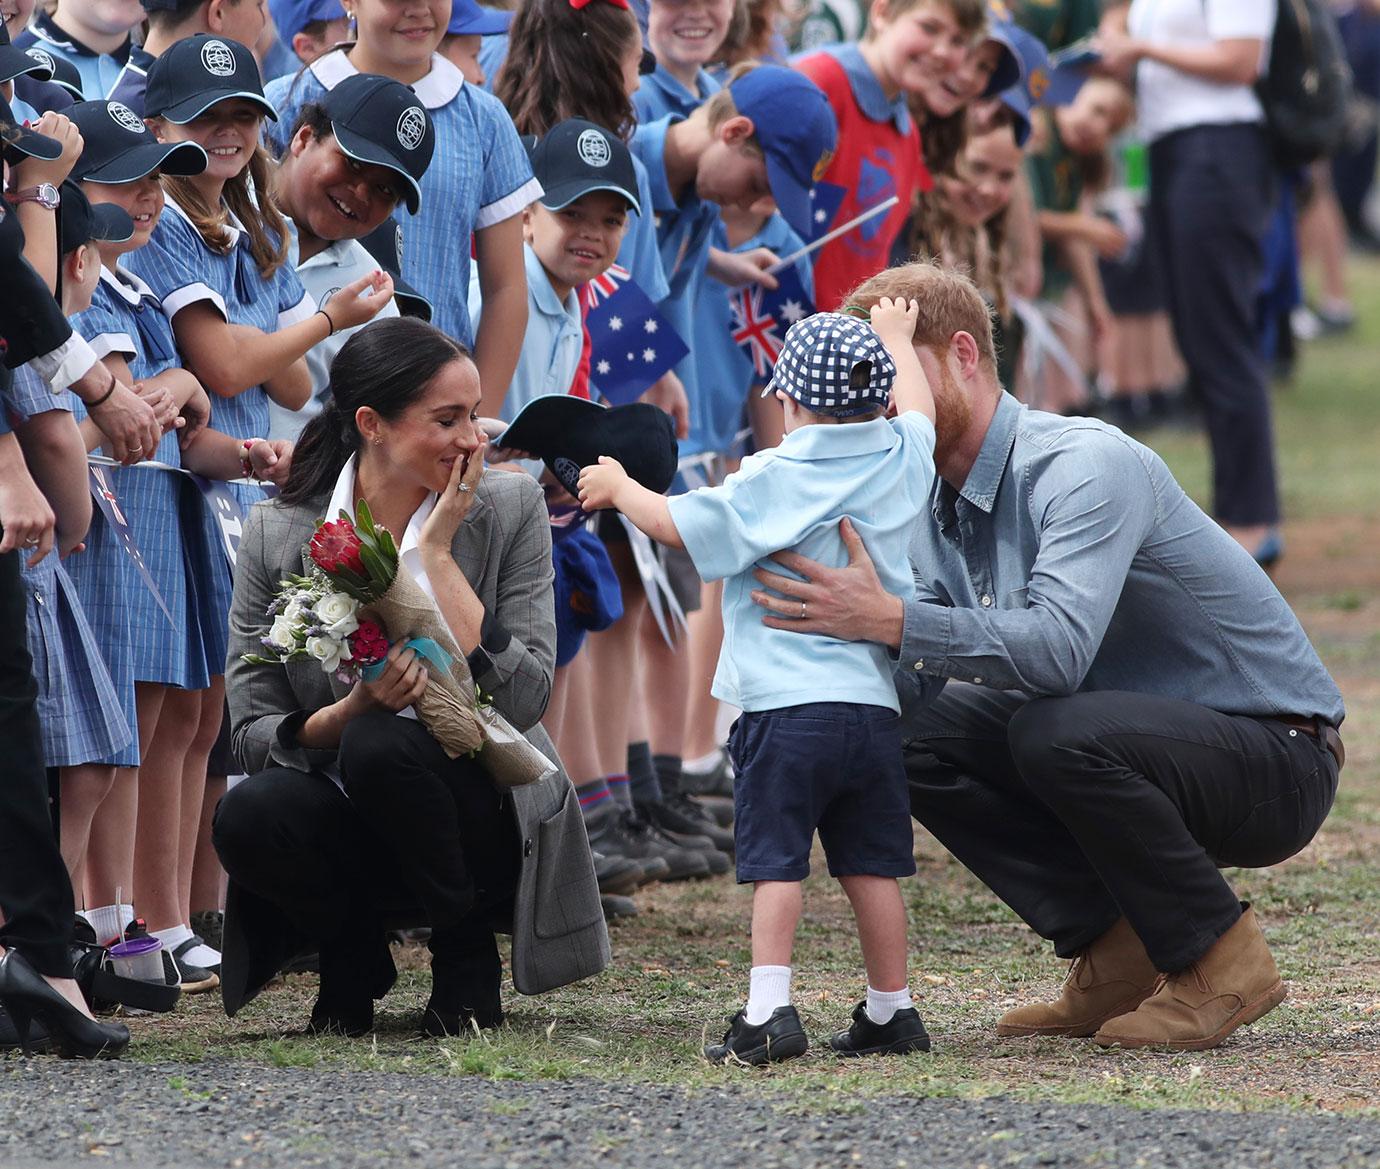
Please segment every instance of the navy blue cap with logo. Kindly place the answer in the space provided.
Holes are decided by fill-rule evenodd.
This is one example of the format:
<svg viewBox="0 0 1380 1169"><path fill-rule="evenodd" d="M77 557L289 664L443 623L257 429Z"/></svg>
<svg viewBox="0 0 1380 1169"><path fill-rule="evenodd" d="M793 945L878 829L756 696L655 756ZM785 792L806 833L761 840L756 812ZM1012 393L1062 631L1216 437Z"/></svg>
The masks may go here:
<svg viewBox="0 0 1380 1169"><path fill-rule="evenodd" d="M561 210L586 194L596 191L608 191L624 197L633 212L641 213L636 172L630 150L622 140L596 124L583 119L567 119L553 127L542 138L524 138L534 175L544 188L540 203L551 210Z"/></svg>
<svg viewBox="0 0 1380 1169"><path fill-rule="evenodd" d="M29 54L22 49L12 44L7 27L0 20L0 83L8 82L19 76L32 76L37 80L46 81L53 77L52 57L45 53L47 61Z"/></svg>
<svg viewBox="0 0 1380 1169"><path fill-rule="evenodd" d="M267 117L277 121L277 112L264 95L259 67L251 51L240 43L225 37L198 34L175 43L149 66L145 93L145 117L160 117L177 124L187 124L221 101L241 99L257 105Z"/></svg>
<svg viewBox="0 0 1380 1169"><path fill-rule="evenodd" d="M392 277L394 284L394 298L400 313L406 316L413 316L429 322L432 316L433 307L430 301L407 282L401 273L402 258L404 250L403 229L395 218L389 217L377 228L359 241L384 271Z"/></svg>
<svg viewBox="0 0 1380 1169"><path fill-rule="evenodd" d="M39 45L29 45L23 49L24 53L50 72L50 83L61 88L79 104L85 100L81 76L75 65L65 57L53 55Z"/></svg>
<svg viewBox="0 0 1380 1169"><path fill-rule="evenodd" d="M112 203L92 204L79 186L69 178L61 185L58 218L58 234L63 256L90 242L128 242L134 235L134 222L124 209Z"/></svg>
<svg viewBox="0 0 1380 1169"><path fill-rule="evenodd" d="M4 138L3 157L5 162L15 166L26 158L36 158L46 161L56 160L62 153L62 144L55 139L19 124L8 102L0 95L0 137Z"/></svg>
<svg viewBox="0 0 1380 1169"><path fill-rule="evenodd" d="M837 121L825 95L810 79L790 68L763 64L747 71L728 86L737 113L752 120L756 139L764 154L772 198L791 227L805 239L813 235L811 192L832 159L837 143Z"/></svg>
<svg viewBox="0 0 1380 1169"><path fill-rule="evenodd" d="M136 181L156 172L176 176L190 176L202 173L207 167L207 155L201 146L193 142L161 143L132 109L118 101L86 102L73 108L68 115L83 136L83 149L71 175L77 180L108 184L121 184Z"/></svg>
<svg viewBox="0 0 1380 1169"><path fill-rule="evenodd" d="M403 180L404 200L410 212L417 213L421 197L420 182L431 161L435 147L435 130L430 116L413 90L394 79L368 74L355 74L342 80L319 99L331 122L337 145L350 159L391 169Z"/></svg>

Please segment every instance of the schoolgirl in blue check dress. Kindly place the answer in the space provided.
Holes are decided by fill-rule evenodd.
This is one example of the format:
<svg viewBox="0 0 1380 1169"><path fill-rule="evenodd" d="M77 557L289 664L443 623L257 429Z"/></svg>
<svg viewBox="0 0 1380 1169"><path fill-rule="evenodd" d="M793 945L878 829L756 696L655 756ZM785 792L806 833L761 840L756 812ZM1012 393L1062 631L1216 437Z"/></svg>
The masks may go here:
<svg viewBox="0 0 1380 1169"><path fill-rule="evenodd" d="M27 597L27 640L38 690L38 704L45 764L50 767L66 767L104 760L119 762L130 758L137 764L134 724L133 650L128 633L128 613L120 613L121 636L118 652L123 685L115 685L104 648L86 615L76 586L55 551L33 567L21 566ZM10 390L3 395L3 407L19 427L50 411L71 413L74 394L56 394L35 374L26 367L17 370ZM69 561L78 565L87 554L83 551Z"/></svg>

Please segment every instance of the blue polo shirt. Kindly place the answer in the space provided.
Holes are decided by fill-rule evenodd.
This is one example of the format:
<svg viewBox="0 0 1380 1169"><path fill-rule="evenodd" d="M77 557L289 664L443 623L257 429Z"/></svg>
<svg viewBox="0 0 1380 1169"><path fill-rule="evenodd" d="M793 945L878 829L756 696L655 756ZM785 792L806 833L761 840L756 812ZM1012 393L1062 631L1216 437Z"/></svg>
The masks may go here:
<svg viewBox="0 0 1380 1169"><path fill-rule="evenodd" d="M433 54L431 71L411 87L431 115L436 135L435 154L421 181L421 207L407 226L409 246L402 260L404 278L433 303L432 323L469 347L475 339L467 305L470 278L472 234L516 216L543 193L506 109L490 94L465 82L459 70L445 58ZM302 107L357 72L344 50L335 50L319 58L299 74L271 81L265 95L279 112L279 122L265 124L265 133L280 154Z"/></svg>
<svg viewBox="0 0 1380 1169"><path fill-rule="evenodd" d="M15 45L23 50L36 45L53 56L63 58L72 64L80 74L84 98L89 101L104 100L118 78L129 56L132 43L127 37L122 47L113 54L98 53L58 27L47 13L40 9L31 25L14 40Z"/></svg>
<svg viewBox="0 0 1380 1169"><path fill-rule="evenodd" d="M536 397L568 393L578 367L583 344L583 326L578 293L573 290L562 301L557 295L543 266L530 245L523 244L528 292L528 323L517 365L503 402L500 417L510 423L518 412ZM477 328L482 312L482 302L477 269L471 269L468 311Z"/></svg>
<svg viewBox="0 0 1380 1169"><path fill-rule="evenodd" d="M701 394L691 402L689 438L680 445L682 454L712 453L732 454L736 434L747 424L745 414L746 397L753 384L765 384L765 379L755 378L753 363L731 336L735 324L730 298L737 293L713 278L707 280L697 301L692 348L696 361ZM783 258L805 245L780 214L772 214L754 236L731 249L722 223L716 231L714 246L741 253L763 246ZM812 293L812 274L808 257L797 261L795 269L806 291Z"/></svg>
<svg viewBox="0 0 1380 1169"><path fill-rule="evenodd" d="M148 71L157 58L138 45L131 49L124 67L108 93L108 100L118 101L127 106L142 118L144 114L144 104Z"/></svg>
<svg viewBox="0 0 1380 1169"><path fill-rule="evenodd" d="M935 476L933 424L917 411L895 418L847 424L808 424L789 433L778 447L749 456L720 486L697 490L669 500L672 518L702 579L724 579L723 604L724 637L712 691L715 697L751 712L819 702L870 704L899 710L890 654L879 644L770 629L761 622L765 612L750 599L757 583L751 572L760 564L780 573L779 565L763 563L774 553L789 549L832 567L843 567L849 559L837 527L844 516L854 521L885 588L896 596L911 597L915 587L907 553L914 530L927 505Z"/></svg>
<svg viewBox="0 0 1380 1169"><path fill-rule="evenodd" d="M687 117L708 98L721 88L721 84L705 70L700 69L696 81L696 93L690 90L659 63L654 73L641 77L640 86L632 97L639 124L645 124L668 116Z"/></svg>
<svg viewBox="0 0 1380 1169"><path fill-rule="evenodd" d="M667 129L681 118L670 116L639 126L630 144L634 156L642 161L648 173L651 214L641 218L655 218L658 248L669 291L660 306L669 323L689 345L693 340L696 303L705 281L709 250L714 241L714 227L721 222L717 206L699 198L690 182L678 201L672 196L666 174L664 156ZM692 350L674 369L684 384L693 409L698 391L697 364Z"/></svg>

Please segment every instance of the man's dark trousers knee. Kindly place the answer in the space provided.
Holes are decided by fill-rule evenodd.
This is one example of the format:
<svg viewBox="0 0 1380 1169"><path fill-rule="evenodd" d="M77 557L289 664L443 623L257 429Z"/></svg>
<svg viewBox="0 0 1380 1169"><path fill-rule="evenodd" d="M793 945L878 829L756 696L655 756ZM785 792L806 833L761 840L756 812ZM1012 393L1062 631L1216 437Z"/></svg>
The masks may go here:
<svg viewBox="0 0 1380 1169"><path fill-rule="evenodd" d="M1094 692L1041 700L952 683L933 705L909 721L906 754L913 815L1065 958L1073 957L1125 914L1159 970L1181 970L1202 956L1241 914L1239 902L1217 866L1266 867L1295 854L1311 840L1330 809L1337 785L1338 764L1319 739L1275 720L1226 715L1180 700L1127 692Z"/></svg>

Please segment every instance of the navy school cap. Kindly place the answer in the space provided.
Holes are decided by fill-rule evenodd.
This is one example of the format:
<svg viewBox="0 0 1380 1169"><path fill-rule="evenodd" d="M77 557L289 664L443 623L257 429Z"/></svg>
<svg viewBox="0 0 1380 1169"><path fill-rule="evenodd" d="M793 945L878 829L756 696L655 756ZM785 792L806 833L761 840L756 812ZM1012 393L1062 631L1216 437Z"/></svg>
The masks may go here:
<svg viewBox="0 0 1380 1169"><path fill-rule="evenodd" d="M257 104L269 118L277 121L277 112L264 96L259 67L250 50L238 42L224 37L198 34L175 43L152 63L148 71L145 96L145 116L164 118L176 124L186 124L222 101L238 98Z"/></svg>
<svg viewBox="0 0 1380 1169"><path fill-rule="evenodd" d="M82 134L84 148L71 174L76 180L110 184L133 182L156 172L177 176L189 176L202 173L207 167L207 155L201 146L193 142L161 143L132 109L117 100L80 103L69 111L70 118Z"/></svg>
<svg viewBox="0 0 1380 1169"><path fill-rule="evenodd" d="M571 495L578 495L578 477L582 467L597 463L600 454L618 459L633 480L657 493L667 491L676 476L679 449L670 415L649 403L635 402L612 407L570 395L556 394L539 397L525 405L498 441L501 445L528 452L540 458Z"/></svg>
<svg viewBox="0 0 1380 1169"><path fill-rule="evenodd" d="M0 95L0 130L6 139L3 149L3 159L12 165L17 164L27 157L37 158L46 161L57 159L62 153L62 144L55 139L19 125L8 102Z"/></svg>
<svg viewBox="0 0 1380 1169"><path fill-rule="evenodd" d="M0 20L0 83L10 81L19 76L30 75L41 81L50 80L53 75L52 56L45 53L47 60L28 54L22 49L13 45L7 27Z"/></svg>
<svg viewBox="0 0 1380 1169"><path fill-rule="evenodd" d="M728 86L737 113L752 120L757 141L763 150L772 197L790 227L807 239L814 232L810 193L832 160L837 142L837 122L826 97L815 83L794 69L763 64L747 71Z"/></svg>
<svg viewBox="0 0 1380 1169"><path fill-rule="evenodd" d="M622 140L596 124L583 119L568 119L559 123L539 139L524 138L534 175L543 187L542 205L552 210L560 210L586 194L596 191L608 191L626 198L632 210L640 214L637 178L630 150Z"/></svg>
<svg viewBox="0 0 1380 1169"><path fill-rule="evenodd" d="M313 23L348 19L340 0L269 0L269 11L280 40L290 49L293 37Z"/></svg>
<svg viewBox="0 0 1380 1169"><path fill-rule="evenodd" d="M486 36L508 33L513 17L513 12L487 8L482 6L474 0L453 0L452 13L447 29L447 35L475 35Z"/></svg>
<svg viewBox="0 0 1380 1169"><path fill-rule="evenodd" d="M74 64L63 56L54 56L38 45L30 45L23 49L25 53L50 71L52 84L56 85L68 92L77 103L83 102L85 97L81 87L81 76Z"/></svg>
<svg viewBox="0 0 1380 1169"><path fill-rule="evenodd" d="M414 90L395 80L371 74L356 74L342 80L319 99L331 121L335 141L345 154L358 161L391 169L404 180L404 200L410 212L416 214L421 198L420 180L430 164L435 148L435 132L432 120Z"/></svg>
<svg viewBox="0 0 1380 1169"><path fill-rule="evenodd" d="M402 227L396 219L389 217L377 228L359 241L384 271L392 277L394 284L394 298L400 313L406 316L412 316L430 322L433 312L433 307L430 301L407 282L400 273L404 247Z"/></svg>
<svg viewBox="0 0 1380 1169"><path fill-rule="evenodd" d="M89 242L127 242L134 235L134 222L123 208L111 203L92 204L78 185L68 178L61 186L58 220L58 229L61 252L65 256Z"/></svg>

